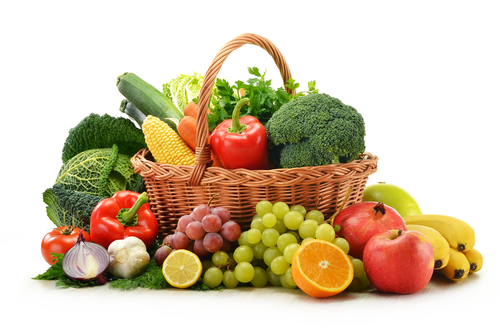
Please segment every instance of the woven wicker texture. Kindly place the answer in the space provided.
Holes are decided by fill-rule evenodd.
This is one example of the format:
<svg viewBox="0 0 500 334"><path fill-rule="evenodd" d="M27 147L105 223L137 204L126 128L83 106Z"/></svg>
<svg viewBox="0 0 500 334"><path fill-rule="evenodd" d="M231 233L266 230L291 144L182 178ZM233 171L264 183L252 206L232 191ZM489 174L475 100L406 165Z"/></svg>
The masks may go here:
<svg viewBox="0 0 500 334"><path fill-rule="evenodd" d="M254 170L239 169L231 170L218 167L206 167L211 163L210 150L207 142L209 133L207 122L207 115L211 89L224 61L231 52L246 44L252 44L261 47L271 55L279 69L285 84L291 76L290 71L282 54L269 40L254 34L243 34L226 43L215 57L206 73L199 99L199 109L197 123L197 138L196 163L192 166L177 166L156 163L147 149L140 150L131 160L136 172L143 176L150 199L150 205L158 220L160 227L160 235L164 236L174 231L181 216L190 213L197 205L209 202L213 196L211 206L225 206L231 213L232 219L240 224L243 230L248 229L255 212L255 206L260 200L283 201L290 205L301 204L309 210L316 207L328 218L337 210L351 186L351 193L345 205L360 202L369 175L376 172L378 157L366 152L358 159L348 163L288 169Z"/></svg>

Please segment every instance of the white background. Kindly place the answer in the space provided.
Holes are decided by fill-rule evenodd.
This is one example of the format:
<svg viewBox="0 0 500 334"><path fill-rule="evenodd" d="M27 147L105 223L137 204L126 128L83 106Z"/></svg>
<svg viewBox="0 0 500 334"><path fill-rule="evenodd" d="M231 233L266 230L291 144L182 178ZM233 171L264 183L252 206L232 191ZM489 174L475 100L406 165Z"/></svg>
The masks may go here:
<svg viewBox="0 0 500 334"><path fill-rule="evenodd" d="M498 278L497 237L500 232L497 197L499 185L498 124L500 108L499 13L494 1L281 1L121 1L18 1L4 2L0 5L2 146L3 210L0 238L2 303L7 306L0 315L3 328L59 331L76 332L118 330L150 332L207 330L234 331L313 329L335 332L339 330L404 332L448 330L485 332L490 304L498 301ZM233 37L250 31L270 39L285 56L294 78L305 88L308 81L315 80L320 91L336 97L360 111L365 118L367 150L380 157L378 172L370 177L369 183L380 181L397 184L412 193L424 212L451 215L469 222L476 231L476 246L485 256L484 270L457 284L436 277L418 294L403 296L374 293L346 294L323 300L312 299L300 291L269 288L211 292L181 291L177 290L116 292L105 287L86 289L57 289L53 283L30 279L48 269L40 253L40 241L53 225L46 215L41 192L52 186L61 165L61 150L69 129L91 112L122 117L118 109L122 97L116 87L116 77L126 71L134 73L161 90L162 85L179 74L204 73L218 50ZM266 70L276 87L281 84L278 71L266 52L254 46L245 46L231 54L219 75L231 82L248 79L247 65Z"/></svg>

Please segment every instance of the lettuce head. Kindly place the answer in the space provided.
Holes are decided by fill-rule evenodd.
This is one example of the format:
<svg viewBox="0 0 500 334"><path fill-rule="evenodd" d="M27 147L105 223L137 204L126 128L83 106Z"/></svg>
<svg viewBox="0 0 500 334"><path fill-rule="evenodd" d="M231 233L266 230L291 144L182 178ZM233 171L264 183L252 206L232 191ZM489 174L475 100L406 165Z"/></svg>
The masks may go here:
<svg viewBox="0 0 500 334"><path fill-rule="evenodd" d="M194 71L193 74L189 75L182 74L163 85L163 94L169 98L179 109L182 113L187 104L198 98L200 92L203 84L204 76ZM216 102L218 96L215 84L212 90L211 105Z"/></svg>

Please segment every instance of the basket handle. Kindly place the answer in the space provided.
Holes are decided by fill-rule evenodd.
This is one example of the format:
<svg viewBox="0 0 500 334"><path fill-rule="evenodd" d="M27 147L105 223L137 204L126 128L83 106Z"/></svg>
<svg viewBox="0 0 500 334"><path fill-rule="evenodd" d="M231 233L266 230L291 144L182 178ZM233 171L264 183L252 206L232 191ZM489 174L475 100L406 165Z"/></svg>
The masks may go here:
<svg viewBox="0 0 500 334"><path fill-rule="evenodd" d="M276 48L274 44L264 37L250 33L245 33L236 37L224 45L217 54L210 65L204 77L198 100L198 109L196 131L197 129L196 140L197 147L195 154L195 165L188 181L188 185L193 186L199 184L205 171L207 164L212 161L210 148L208 142L209 130L207 120L208 107L213 86L223 63L231 52L246 44L252 44L260 47L267 51L273 58L280 72L286 91L290 94L295 94L295 91L290 90L286 85L291 77L291 73L287 64L281 52Z"/></svg>

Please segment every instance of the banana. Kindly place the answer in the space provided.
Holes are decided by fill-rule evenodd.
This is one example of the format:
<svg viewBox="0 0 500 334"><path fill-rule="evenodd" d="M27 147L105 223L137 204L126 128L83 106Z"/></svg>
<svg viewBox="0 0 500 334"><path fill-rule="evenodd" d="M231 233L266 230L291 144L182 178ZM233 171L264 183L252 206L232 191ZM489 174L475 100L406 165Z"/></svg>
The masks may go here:
<svg viewBox="0 0 500 334"><path fill-rule="evenodd" d="M450 216L430 214L422 214L418 215L412 215L404 217L405 223L412 225L421 225L430 227L436 230L447 240L451 247L461 252L469 250L473 248L475 243L475 236L473 228L467 223L459 219Z"/></svg>
<svg viewBox="0 0 500 334"><path fill-rule="evenodd" d="M460 252L450 247L450 256L448 264L442 269L435 271L443 275L449 279L455 281L460 281L464 279L468 276L470 270L470 266L469 262L463 252Z"/></svg>
<svg viewBox="0 0 500 334"><path fill-rule="evenodd" d="M450 246L448 242L436 229L426 226L421 225L407 224L407 230L412 230L420 232L428 238L432 245L434 252L434 257L435 261L434 266L435 270L441 269L445 267L448 263L450 255Z"/></svg>
<svg viewBox="0 0 500 334"><path fill-rule="evenodd" d="M464 254L468 260L470 265L470 272L475 272L480 271L483 265L483 257L481 253L477 250L474 248L472 249L464 252Z"/></svg>

